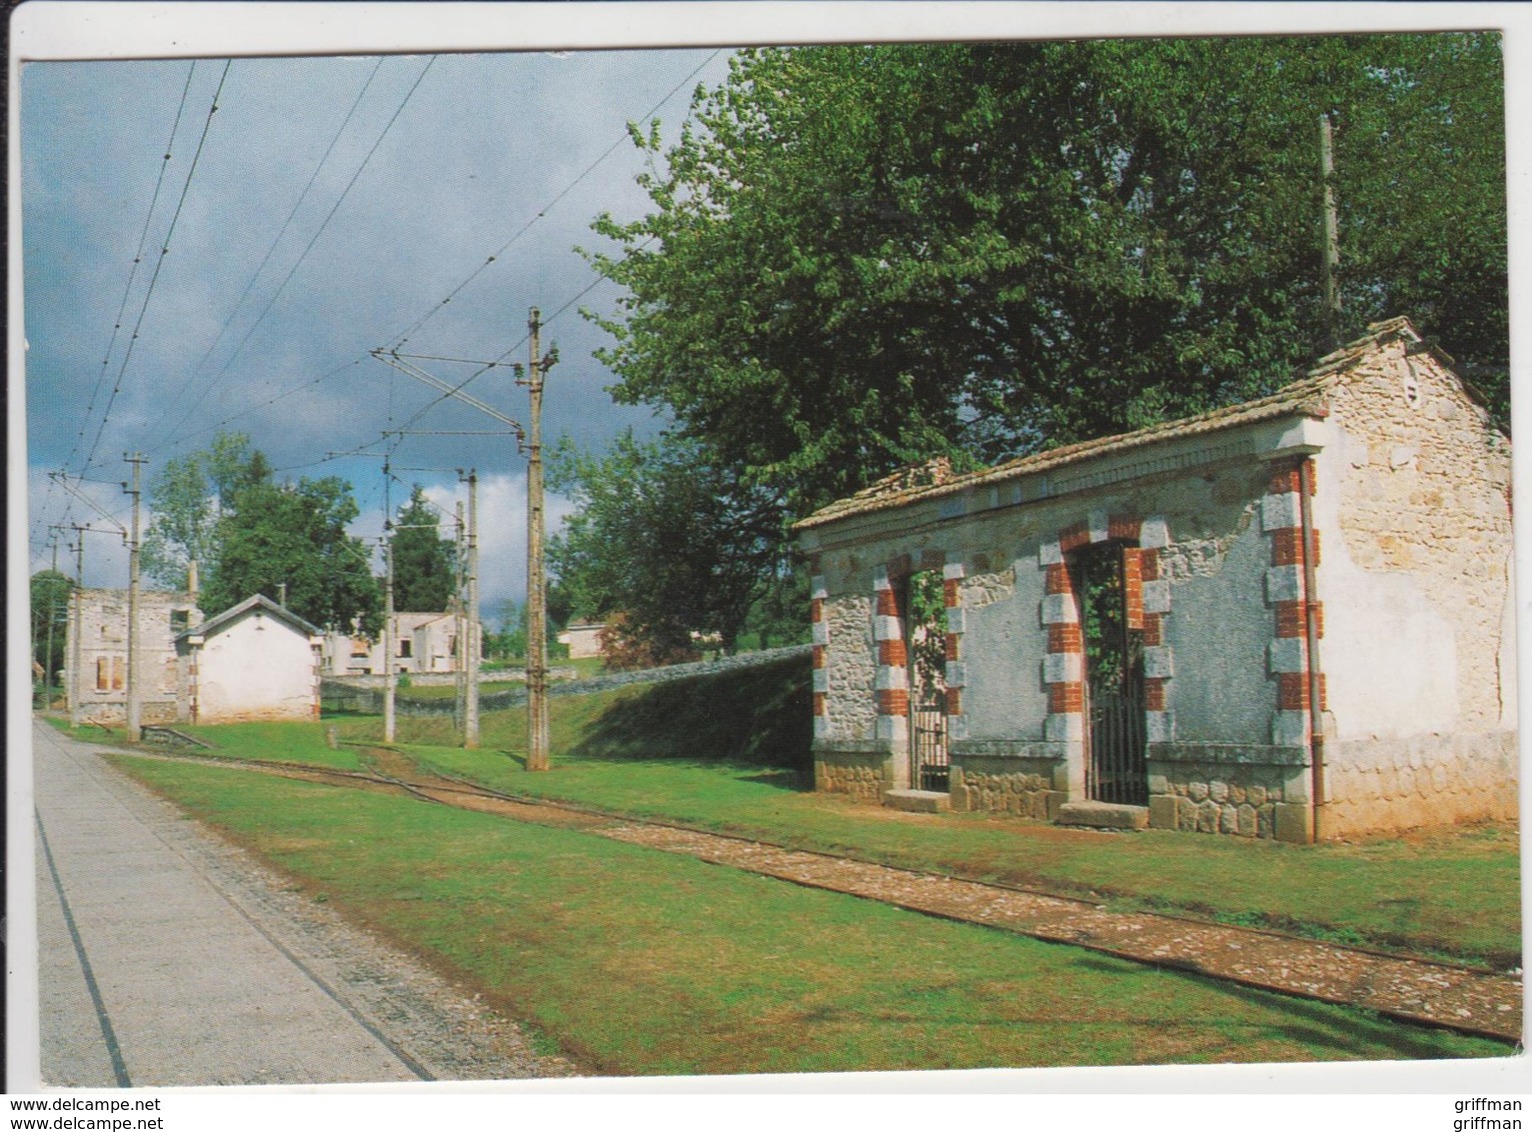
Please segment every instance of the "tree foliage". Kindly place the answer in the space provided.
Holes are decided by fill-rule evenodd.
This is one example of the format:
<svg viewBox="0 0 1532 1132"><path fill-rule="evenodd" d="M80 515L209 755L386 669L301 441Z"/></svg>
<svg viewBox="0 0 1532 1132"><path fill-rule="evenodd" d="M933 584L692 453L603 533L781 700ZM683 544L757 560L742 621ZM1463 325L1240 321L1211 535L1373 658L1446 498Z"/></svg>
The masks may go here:
<svg viewBox="0 0 1532 1132"><path fill-rule="evenodd" d="M141 546L141 567L146 575L178 591L187 588L189 563L196 560L204 571L218 556L218 521L239 489L270 474L264 455L250 448L249 438L242 433L217 433L207 449L165 463L151 483L149 493L151 519Z"/></svg>
<svg viewBox="0 0 1532 1132"><path fill-rule="evenodd" d="M1508 366L1503 108L1497 35L1421 35L817 47L741 51L719 89L698 91L680 141L666 150L656 129L631 131L651 162L643 178L653 211L628 224L603 215L594 223L618 248L589 256L598 271L626 289L615 317L598 319L615 340L600 357L618 374L617 399L662 407L732 482L764 491L794 518L903 464L937 455L981 463L1207 409L1271 391L1328 347L1318 269L1321 223L1317 128L1322 112L1335 122L1345 336L1375 318L1408 313L1504 411Z"/></svg>
<svg viewBox="0 0 1532 1132"><path fill-rule="evenodd" d="M150 486L152 518L143 543L142 562L146 574L178 590L187 586L187 563L197 561L201 574L200 608L212 615L259 592L276 601L285 587L287 607L315 625L349 627L357 621L364 632L373 633L381 626L381 590L369 567L370 556L364 541L346 533L346 525L359 515L349 484L341 478L301 479L296 485L275 483L268 460L243 434L217 434L207 449L167 461Z"/></svg>
<svg viewBox="0 0 1532 1132"><path fill-rule="evenodd" d="M457 593L457 557L455 543L440 537L438 512L425 497L423 489L418 484L413 487L409 502L400 508L391 542L394 576L394 607L402 611L431 612L446 611Z"/></svg>
<svg viewBox="0 0 1532 1132"><path fill-rule="evenodd" d="M29 584L31 628L34 662L41 664L50 677L63 666L70 604L75 588L75 582L63 573L46 568L32 575ZM51 658L49 654L49 625L53 628Z"/></svg>
<svg viewBox="0 0 1532 1132"><path fill-rule="evenodd" d="M549 541L548 558L574 618L611 620L620 616L625 647L647 658L686 656L694 651L692 633L718 636L725 651L732 651L760 598L791 573L783 557L779 499L710 461L700 446L687 440L639 442L630 431L619 436L605 456L582 454L566 444L550 460L549 484L569 496L577 506L561 533Z"/></svg>
<svg viewBox="0 0 1532 1132"><path fill-rule="evenodd" d="M381 625L382 593L370 567L365 541L346 532L346 525L359 514L348 483L341 478L300 479L296 485L274 483L261 461L255 466L260 478L248 477L235 487L215 528L216 556L198 603L209 612L221 611L259 592L275 600L285 585L287 607L315 625L347 627L357 622L364 633L375 634Z"/></svg>

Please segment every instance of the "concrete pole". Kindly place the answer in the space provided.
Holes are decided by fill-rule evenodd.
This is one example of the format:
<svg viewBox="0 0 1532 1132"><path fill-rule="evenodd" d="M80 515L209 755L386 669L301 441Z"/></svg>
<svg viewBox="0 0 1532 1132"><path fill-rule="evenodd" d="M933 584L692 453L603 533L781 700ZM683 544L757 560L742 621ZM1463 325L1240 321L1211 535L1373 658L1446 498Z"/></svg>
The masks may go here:
<svg viewBox="0 0 1532 1132"><path fill-rule="evenodd" d="M464 749L477 749L480 739L479 694L480 644L477 629L479 617L478 571L477 486L476 470L470 469L468 476L469 487L467 540L468 544L467 583L467 596L465 616L466 653L468 659L465 690L464 715Z"/></svg>
<svg viewBox="0 0 1532 1132"><path fill-rule="evenodd" d="M395 647L394 604L394 575L392 537L386 535L384 548L385 558L385 623L383 636L384 644L384 742L393 743L396 737L396 680L394 658Z"/></svg>
<svg viewBox="0 0 1532 1132"><path fill-rule="evenodd" d="M51 708L52 700L51 694L54 665L54 630L57 612L56 592L53 588L53 582L50 577L50 599L48 609L48 629L47 634L43 708L45 712ZM52 545L52 573L57 576L58 547L56 540Z"/></svg>
<svg viewBox="0 0 1532 1132"><path fill-rule="evenodd" d="M540 349L540 316L536 307L530 312L531 358L528 379L530 402L528 450L528 533L527 598L528 619L526 673L528 688L528 742L527 771L549 770L549 747L550 737L547 695L546 624L546 593L543 546L544 524L544 498L541 447L541 411L543 388L543 367Z"/></svg>
<svg viewBox="0 0 1532 1132"><path fill-rule="evenodd" d="M140 523L141 467L147 459L140 453L131 453L124 457L132 466L132 485L129 492L133 500L130 542L130 575L127 637L126 726L128 743L138 743L141 739L141 701L142 691L139 657L141 647L139 627L140 567Z"/></svg>

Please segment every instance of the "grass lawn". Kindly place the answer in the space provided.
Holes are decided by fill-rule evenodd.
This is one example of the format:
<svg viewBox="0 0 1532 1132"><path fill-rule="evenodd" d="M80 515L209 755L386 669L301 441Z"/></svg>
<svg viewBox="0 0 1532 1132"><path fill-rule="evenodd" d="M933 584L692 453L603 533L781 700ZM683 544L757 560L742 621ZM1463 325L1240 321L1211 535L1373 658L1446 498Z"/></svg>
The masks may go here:
<svg viewBox="0 0 1532 1132"><path fill-rule="evenodd" d="M554 769L543 775L523 771L524 715L520 710L485 713L482 750L469 752L454 746L449 719L400 719L398 733L421 764L467 777L508 793L574 802L623 814L661 818L716 831L740 833L795 847L845 853L878 862L1099 899L1115 904L1193 914L1246 925L1278 927L1322 938L1481 962L1503 969L1520 963L1519 838L1515 825L1487 825L1354 843L1305 846L1158 831L1111 835L980 815L905 815L803 790L800 771L726 761L602 756L569 752L609 750L600 739L615 717L631 720L654 689L631 688L551 701ZM218 744L220 754L356 767L356 747L333 752L324 741L325 724L239 725L190 729ZM376 717L354 716L333 721L341 735L354 742L376 741L382 730ZM677 744L734 743L681 714L687 733Z"/></svg>
<svg viewBox="0 0 1532 1132"><path fill-rule="evenodd" d="M293 876L304 890L407 946L606 1074L676 1074L1507 1056L1505 1045L1383 1021L1366 1013L1272 995L800 887L570 830L530 825L395 797L280 779L213 766L122 758L118 765Z"/></svg>
<svg viewBox="0 0 1532 1132"><path fill-rule="evenodd" d="M793 847L847 853L865 860L1101 899L1120 905L1183 912L1246 925L1275 927L1341 942L1399 948L1490 963L1502 969L1520 963L1519 848L1515 826L1492 825L1358 843L1300 846L1162 831L1122 834L1081 831L982 815L905 815L799 790L795 771L666 761L558 760L548 774L531 775L503 753L417 745L411 751L423 763L513 794L570 801L634 816L655 817L723 832L742 833Z"/></svg>

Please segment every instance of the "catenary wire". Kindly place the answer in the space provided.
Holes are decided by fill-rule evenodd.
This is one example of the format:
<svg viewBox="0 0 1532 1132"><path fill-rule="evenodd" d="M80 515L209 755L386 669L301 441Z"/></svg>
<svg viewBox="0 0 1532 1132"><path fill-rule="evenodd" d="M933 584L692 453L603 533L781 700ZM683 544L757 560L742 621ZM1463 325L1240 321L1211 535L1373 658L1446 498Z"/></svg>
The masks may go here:
<svg viewBox="0 0 1532 1132"><path fill-rule="evenodd" d="M215 115L218 109L218 102L233 61L228 59L225 64L178 201L162 244L162 249L157 259L115 383L89 456L82 466L82 472L93 466L95 454L128 367L162 269L167 256Z"/></svg>
<svg viewBox="0 0 1532 1132"><path fill-rule="evenodd" d="M355 115L384 62L384 58L380 56L313 170L307 182L281 227L214 339L175 394L167 403L167 409L179 400L191 383L202 371L233 323L294 221L343 134Z"/></svg>
<svg viewBox="0 0 1532 1132"><path fill-rule="evenodd" d="M392 349L397 350L504 254L529 230L628 139L628 132L620 137L555 196L545 204L504 243L446 296L397 337ZM648 120L683 87L718 57L720 51L715 51L672 88L642 116Z"/></svg>
<svg viewBox="0 0 1532 1132"><path fill-rule="evenodd" d="M94 415L95 405L109 368L112 355L142 259L152 221L174 149L174 143L185 108L196 66L194 60L188 70L163 156L159 163L155 185L146 214L127 282L124 289L107 347L75 439L60 469L65 471L73 464ZM34 524L31 541L37 540L37 523L46 517L55 487L51 479ZM69 500L61 520L66 523L72 514L73 501Z"/></svg>
<svg viewBox="0 0 1532 1132"><path fill-rule="evenodd" d="M172 439L167 444L177 443L176 434L206 397L208 393L227 372L273 307L309 254L369 164L425 77L438 58L433 55L423 68L342 192L296 261L220 371L206 383L194 403L170 431Z"/></svg>

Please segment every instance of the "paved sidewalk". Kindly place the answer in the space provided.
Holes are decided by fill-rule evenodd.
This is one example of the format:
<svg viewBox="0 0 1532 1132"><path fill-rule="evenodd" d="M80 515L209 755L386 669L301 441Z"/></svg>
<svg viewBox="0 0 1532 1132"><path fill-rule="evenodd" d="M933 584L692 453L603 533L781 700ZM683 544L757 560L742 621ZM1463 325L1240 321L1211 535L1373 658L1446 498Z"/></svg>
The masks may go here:
<svg viewBox="0 0 1532 1132"><path fill-rule="evenodd" d="M85 1087L411 1081L431 1075L350 1005L329 980L279 942L184 850L186 825L175 811L117 773L88 747L34 721L41 1065L48 1086Z"/></svg>

